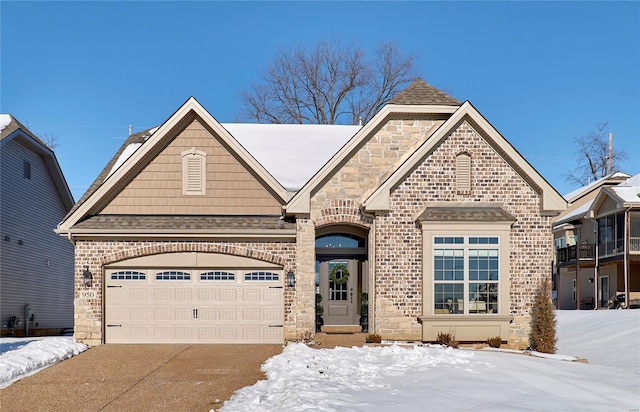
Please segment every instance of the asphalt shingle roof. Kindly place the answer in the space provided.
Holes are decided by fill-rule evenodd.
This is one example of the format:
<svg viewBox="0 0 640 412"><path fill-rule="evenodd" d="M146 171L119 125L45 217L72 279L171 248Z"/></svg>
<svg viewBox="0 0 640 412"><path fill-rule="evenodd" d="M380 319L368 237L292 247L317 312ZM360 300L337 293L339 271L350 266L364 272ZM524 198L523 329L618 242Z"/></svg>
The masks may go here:
<svg viewBox="0 0 640 412"><path fill-rule="evenodd" d="M296 224L282 220L279 216L184 216L162 215L97 215L89 218L75 225L74 229L108 230L116 228L123 229L148 230L148 229L171 230L179 229L188 230L244 229L290 229L295 230Z"/></svg>
<svg viewBox="0 0 640 412"><path fill-rule="evenodd" d="M389 101L389 104L408 105L449 105L458 106L462 103L442 91L430 85L418 77L415 81Z"/></svg>

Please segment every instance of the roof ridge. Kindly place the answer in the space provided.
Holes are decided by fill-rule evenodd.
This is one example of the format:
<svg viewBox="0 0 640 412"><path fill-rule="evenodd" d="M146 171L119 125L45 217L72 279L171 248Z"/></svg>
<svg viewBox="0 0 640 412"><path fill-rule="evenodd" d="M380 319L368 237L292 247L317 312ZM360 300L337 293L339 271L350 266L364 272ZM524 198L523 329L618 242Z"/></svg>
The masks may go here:
<svg viewBox="0 0 640 412"><path fill-rule="evenodd" d="M416 78L409 86L400 92L388 102L389 104L408 105L449 105L458 106L462 104L461 102L455 99L444 92L427 83L420 78Z"/></svg>

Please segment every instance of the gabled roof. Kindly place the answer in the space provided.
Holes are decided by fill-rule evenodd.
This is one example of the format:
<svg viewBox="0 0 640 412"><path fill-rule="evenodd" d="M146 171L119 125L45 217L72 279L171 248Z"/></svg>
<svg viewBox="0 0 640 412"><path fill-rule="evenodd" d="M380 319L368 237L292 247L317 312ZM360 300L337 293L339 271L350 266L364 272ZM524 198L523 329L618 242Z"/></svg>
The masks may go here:
<svg viewBox="0 0 640 412"><path fill-rule="evenodd" d="M619 182L625 179L631 177L627 174L622 172L615 172L604 177L600 179L594 181L571 192L564 195L563 197L569 202L574 202L585 195L600 187L604 184L611 181L617 181Z"/></svg>
<svg viewBox="0 0 640 412"><path fill-rule="evenodd" d="M425 82L418 77L415 81L389 101L388 104L407 105L447 105L458 106L462 103Z"/></svg>
<svg viewBox="0 0 640 412"><path fill-rule="evenodd" d="M484 132L493 143L494 148L523 178L541 197L541 211L550 214L556 214L566 208L566 202L562 197L515 149L467 100L442 124L434 134L430 137L407 159L372 193L363 199L362 203L366 211L378 211L389 210L389 199L391 190L396 186L419 164L429 152L440 144L460 122L466 119L470 120L479 127L479 132Z"/></svg>
<svg viewBox="0 0 640 412"><path fill-rule="evenodd" d="M588 212L592 216L598 216L597 212L600 208L604 201L608 198L612 199L616 204L616 210L626 208L640 208L640 174L636 174L623 182L615 186L604 188L594 200Z"/></svg>
<svg viewBox="0 0 640 412"><path fill-rule="evenodd" d="M183 126L183 121L191 116L196 116L221 139L224 144L243 161L248 169L253 171L262 182L263 186L268 189L284 204L288 198L288 194L284 187L270 175L258 161L219 123L199 104L195 98L191 97L159 127L130 136L121 147L80 200L60 224L58 229L58 233L67 233L72 226L99 209L118 192L117 187L132 178L129 172L141 163L150 161L149 157L170 137L175 130Z"/></svg>
<svg viewBox="0 0 640 412"><path fill-rule="evenodd" d="M74 199L58 162L54 152L50 148L14 117L9 114L0 114L0 146L4 146L13 140L19 140L31 150L39 154L43 159L50 173L57 191L67 211L73 207L74 203Z"/></svg>

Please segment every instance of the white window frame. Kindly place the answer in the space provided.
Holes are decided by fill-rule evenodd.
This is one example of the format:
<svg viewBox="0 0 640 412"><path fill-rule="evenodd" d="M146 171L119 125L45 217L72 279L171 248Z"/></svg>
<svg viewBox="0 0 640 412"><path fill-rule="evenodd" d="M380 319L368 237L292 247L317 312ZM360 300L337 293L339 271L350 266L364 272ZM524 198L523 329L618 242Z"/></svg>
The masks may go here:
<svg viewBox="0 0 640 412"><path fill-rule="evenodd" d="M192 148L189 150L181 152L182 160L182 191L183 195L206 195L206 152Z"/></svg>

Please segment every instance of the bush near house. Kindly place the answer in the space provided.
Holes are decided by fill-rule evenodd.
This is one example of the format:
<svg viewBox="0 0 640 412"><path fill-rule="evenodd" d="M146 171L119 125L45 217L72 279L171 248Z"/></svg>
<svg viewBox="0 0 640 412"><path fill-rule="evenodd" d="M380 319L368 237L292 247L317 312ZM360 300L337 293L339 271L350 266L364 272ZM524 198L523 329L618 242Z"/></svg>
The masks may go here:
<svg viewBox="0 0 640 412"><path fill-rule="evenodd" d="M546 353L555 353L556 349L556 322L554 310L551 297L551 288L549 280L545 280L540 285L537 292L531 314L530 348L536 351Z"/></svg>

